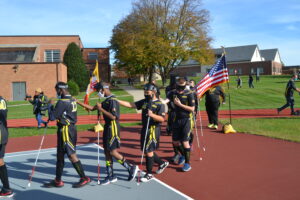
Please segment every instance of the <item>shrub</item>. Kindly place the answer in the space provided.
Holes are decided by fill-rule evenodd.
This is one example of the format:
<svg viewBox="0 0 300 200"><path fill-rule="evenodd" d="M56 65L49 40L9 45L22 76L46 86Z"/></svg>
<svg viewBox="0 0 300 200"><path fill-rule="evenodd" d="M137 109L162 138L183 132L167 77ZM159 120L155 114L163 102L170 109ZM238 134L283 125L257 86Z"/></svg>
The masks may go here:
<svg viewBox="0 0 300 200"><path fill-rule="evenodd" d="M68 80L68 85L69 91L72 96L75 96L79 94L79 87L77 83L75 81L71 80L69 82Z"/></svg>

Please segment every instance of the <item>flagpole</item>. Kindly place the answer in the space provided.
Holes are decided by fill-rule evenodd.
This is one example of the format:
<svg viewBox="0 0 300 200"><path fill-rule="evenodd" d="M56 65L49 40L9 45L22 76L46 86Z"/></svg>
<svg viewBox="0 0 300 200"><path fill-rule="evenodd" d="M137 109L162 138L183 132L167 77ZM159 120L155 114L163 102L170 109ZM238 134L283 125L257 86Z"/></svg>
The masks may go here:
<svg viewBox="0 0 300 200"><path fill-rule="evenodd" d="M231 107L231 101L229 89L229 78L227 82L228 93L229 107L230 122L230 124L232 124L232 120ZM225 65L226 63L226 58L225 54L226 56L226 52L224 46L221 46L221 47L223 51L222 56L224 56L225 58ZM228 74L228 79L229 77L229 72ZM224 66L223 67L224 69Z"/></svg>

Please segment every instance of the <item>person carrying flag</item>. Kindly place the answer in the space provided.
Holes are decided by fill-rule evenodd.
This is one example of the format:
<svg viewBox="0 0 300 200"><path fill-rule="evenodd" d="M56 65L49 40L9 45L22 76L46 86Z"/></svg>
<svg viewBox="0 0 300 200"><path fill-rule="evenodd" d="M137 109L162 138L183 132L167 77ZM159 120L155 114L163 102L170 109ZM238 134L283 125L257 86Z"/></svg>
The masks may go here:
<svg viewBox="0 0 300 200"><path fill-rule="evenodd" d="M64 183L61 178L62 176L64 165L64 155L67 154L70 161L80 177L80 179L78 183L73 184L73 187L76 188L82 187L91 182L91 179L85 175L85 173L81 163L77 156L76 152L77 132L75 125L77 121L77 105L75 101L69 93L67 84L63 82L58 82L55 87L58 98L59 99L52 113L57 121L57 151L56 174L56 178L48 183L45 183L44 186L48 188L53 187L63 187Z"/></svg>
<svg viewBox="0 0 300 200"><path fill-rule="evenodd" d="M113 182L117 182L117 177L114 173L113 166L113 157L122 165L127 169L129 174L128 181L130 181L134 179L138 171L138 167L129 163L124 156L119 153L117 149L119 149L121 141L120 136L120 127L119 123L120 111L119 104L115 96L111 92L107 83L100 83L102 82L96 84L94 88L97 91L100 98L104 97L106 98L102 103L98 103L94 107L81 102L77 101L78 104L85 108L89 110L97 110L103 113L104 120L105 122L103 134L103 145L105 154L106 162L107 177L105 179L100 185L106 185Z"/></svg>
<svg viewBox="0 0 300 200"><path fill-rule="evenodd" d="M147 171L144 177L140 178L142 182L146 182L150 181L153 177L152 173L153 163L157 163L159 166L155 174L160 174L166 169L169 164L170 163L166 161L162 161L160 157L155 153L159 146L159 140L161 127L161 123L164 122L165 113L164 104L158 99L156 95L158 89L152 84L147 83L144 87L144 94L145 98L134 103L125 101L119 100L120 105L130 108L135 108L142 111L142 123L141 138L140 140L141 144L141 148L146 157L146 169ZM146 145L144 150L144 141ZM147 138L145 136L147 132Z"/></svg>

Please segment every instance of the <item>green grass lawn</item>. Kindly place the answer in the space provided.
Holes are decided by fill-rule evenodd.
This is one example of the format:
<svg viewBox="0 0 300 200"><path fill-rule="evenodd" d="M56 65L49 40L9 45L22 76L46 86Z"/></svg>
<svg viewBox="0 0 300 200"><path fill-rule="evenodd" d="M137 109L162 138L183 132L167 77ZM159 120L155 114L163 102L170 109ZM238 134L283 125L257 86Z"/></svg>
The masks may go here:
<svg viewBox="0 0 300 200"><path fill-rule="evenodd" d="M287 83L291 76L260 76L260 82L256 83L254 79L254 84L255 88L251 90L248 86L248 76L241 76L243 83L243 87L240 89L236 89L236 76L230 76L230 86L229 91L226 84L223 85L228 98L228 93L230 93L232 109L254 109L275 108L280 107L285 103L285 99L284 94ZM295 106L299 108L300 100L300 95L296 92L294 93L295 101ZM220 110L225 110L229 109L228 106L228 99L227 97L227 105L221 106ZM161 90L161 97L165 99L165 91L163 87ZM200 105L204 109L205 100L202 100ZM197 82L200 80L196 77L190 77L188 78L193 79ZM157 84L162 88L162 82L157 80ZM296 81L296 86L300 88L300 81Z"/></svg>
<svg viewBox="0 0 300 200"><path fill-rule="evenodd" d="M44 128L38 129L35 127L24 127L22 128L9 128L9 137L19 137L32 136L41 135L43 134L45 130ZM77 125L77 131L82 131L93 130L93 128L95 124L87 124L85 125ZM57 128L56 126L51 126L47 128L46 133L47 134L56 134ZM120 123L120 126L123 127L127 127L141 125L141 123L137 122L135 123Z"/></svg>
<svg viewBox="0 0 300 200"><path fill-rule="evenodd" d="M33 111L33 106L29 103L26 101L10 101L6 104L8 104L8 119L32 118L34 118ZM129 101L133 101L133 97L129 95L125 90L119 89L115 88L117 89L112 89L112 93L114 94L121 100ZM93 93L90 97L90 105L94 105L99 101L96 93ZM137 112L133 109L126 108L122 106L120 108L121 113L134 113ZM83 107L78 106L78 115L88 115L89 113L82 108ZM74 97L77 99L83 99L81 100L82 102L85 95L85 92L82 92L78 95ZM100 100L104 100L104 98Z"/></svg>
<svg viewBox="0 0 300 200"><path fill-rule="evenodd" d="M300 142L300 128L299 124L300 122L300 118L295 116L296 117L282 118L265 118L237 119L233 119L232 122L234 129L238 131L238 132L252 134L257 135L261 135L269 137L282 139L296 142ZM229 119L221 119L220 121L221 123L225 123L229 121Z"/></svg>

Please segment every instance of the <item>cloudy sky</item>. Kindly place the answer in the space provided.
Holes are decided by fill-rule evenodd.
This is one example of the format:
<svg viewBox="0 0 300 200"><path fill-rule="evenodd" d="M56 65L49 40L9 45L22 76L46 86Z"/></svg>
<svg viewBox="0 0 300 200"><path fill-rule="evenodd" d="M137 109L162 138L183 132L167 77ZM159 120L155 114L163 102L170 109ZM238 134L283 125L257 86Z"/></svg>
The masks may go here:
<svg viewBox="0 0 300 200"><path fill-rule="evenodd" d="M85 47L106 47L111 36L111 30L119 21L130 12L131 6L131 0L35 0L0 0L0 35L68 35L79 34ZM261 49L278 48L280 52L283 62L287 65L300 65L300 0L287 0L283 1L273 0L263 0L259 1L247 0L202 0L204 8L210 11L210 16L211 20L210 25L211 29L210 34L214 40L212 44L213 47L219 47L222 45L227 47L232 46L255 44Z"/></svg>

